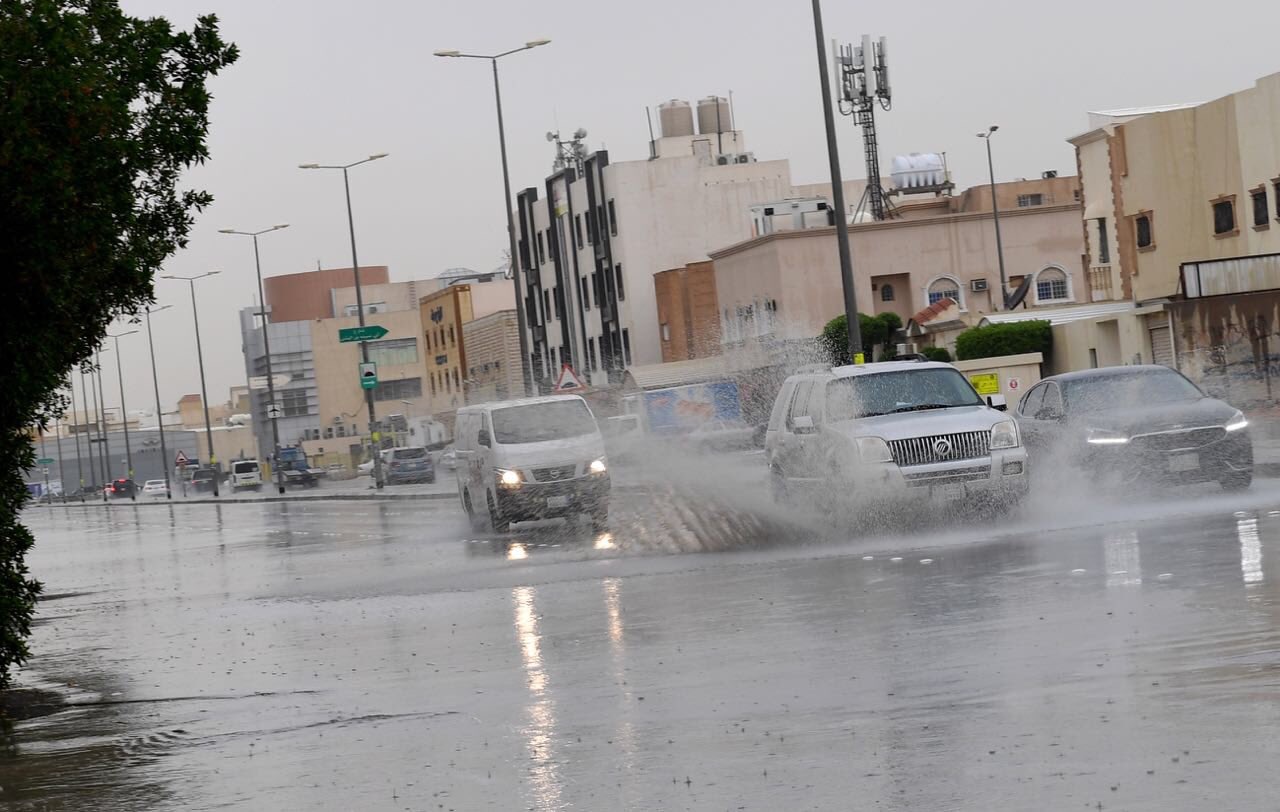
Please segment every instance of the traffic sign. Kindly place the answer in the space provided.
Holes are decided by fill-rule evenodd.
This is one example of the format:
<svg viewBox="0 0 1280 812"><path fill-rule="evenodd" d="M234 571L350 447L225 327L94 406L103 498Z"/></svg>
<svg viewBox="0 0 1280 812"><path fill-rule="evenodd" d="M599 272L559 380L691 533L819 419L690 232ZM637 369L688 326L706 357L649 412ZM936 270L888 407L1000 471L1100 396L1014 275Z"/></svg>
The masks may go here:
<svg viewBox="0 0 1280 812"><path fill-rule="evenodd" d="M1019 379L1015 377L1012 377L1008 379L1007 385L1010 390L1015 390L1019 389L1021 384Z"/></svg>
<svg viewBox="0 0 1280 812"><path fill-rule="evenodd" d="M970 382L980 396L1000 394L1000 386L998 373L978 373L970 376Z"/></svg>
<svg viewBox="0 0 1280 812"><path fill-rule="evenodd" d="M267 376L254 376L249 378L249 385L250 389L257 390L269 388ZM270 383L272 387L279 388L288 384L291 380L291 376L286 374L276 374L271 377Z"/></svg>
<svg viewBox="0 0 1280 812"><path fill-rule="evenodd" d="M339 330L339 339L341 343L360 342L380 339L388 334L388 329L384 327L376 325L366 325L359 327L343 328Z"/></svg>
<svg viewBox="0 0 1280 812"><path fill-rule="evenodd" d="M283 409L281 404L277 403L272 403L267 405L266 415L268 419L277 419L283 417Z"/></svg>
<svg viewBox="0 0 1280 812"><path fill-rule="evenodd" d="M363 362L359 364L359 378L362 389L373 389L378 385L377 366L375 362Z"/></svg>
<svg viewBox="0 0 1280 812"><path fill-rule="evenodd" d="M554 392L564 394L585 391L586 387L579 376L569 364L564 364L554 387Z"/></svg>
<svg viewBox="0 0 1280 812"><path fill-rule="evenodd" d="M183 451L179 450L176 454L175 459L175 465L182 466L187 465L189 460Z"/></svg>
<svg viewBox="0 0 1280 812"><path fill-rule="evenodd" d="M37 460L37 464L42 466L46 466L54 464L55 460L53 458L43 457Z"/></svg>

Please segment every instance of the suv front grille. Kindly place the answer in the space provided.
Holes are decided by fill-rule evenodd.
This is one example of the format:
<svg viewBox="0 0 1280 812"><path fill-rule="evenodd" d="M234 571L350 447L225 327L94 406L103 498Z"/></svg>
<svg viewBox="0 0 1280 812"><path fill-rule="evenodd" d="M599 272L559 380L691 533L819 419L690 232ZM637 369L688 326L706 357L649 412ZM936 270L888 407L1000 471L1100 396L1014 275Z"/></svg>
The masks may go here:
<svg viewBox="0 0 1280 812"><path fill-rule="evenodd" d="M891 441L889 445L894 461L901 467L983 458L989 456L990 431L974 431L913 438Z"/></svg>
<svg viewBox="0 0 1280 812"><path fill-rule="evenodd" d="M560 466L534 469L532 471L535 481L540 482L555 482L574 478L576 471L576 465Z"/></svg>
<svg viewBox="0 0 1280 812"><path fill-rule="evenodd" d="M1218 441L1225 437L1227 431L1222 427L1218 426L1134 436L1132 442L1140 444L1140 447L1156 451L1190 450L1197 449Z"/></svg>

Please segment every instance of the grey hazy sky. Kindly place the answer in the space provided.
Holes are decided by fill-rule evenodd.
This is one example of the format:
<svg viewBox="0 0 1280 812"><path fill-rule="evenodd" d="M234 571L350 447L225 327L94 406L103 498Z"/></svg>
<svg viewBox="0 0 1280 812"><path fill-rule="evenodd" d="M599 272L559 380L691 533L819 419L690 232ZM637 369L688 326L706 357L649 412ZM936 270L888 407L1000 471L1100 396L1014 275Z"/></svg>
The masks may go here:
<svg viewBox="0 0 1280 812"><path fill-rule="evenodd" d="M645 105L730 92L748 146L760 159L789 158L796 182L824 181L827 171L810 6L801 0L594 2L335 2L310 0L121 0L133 15L162 15L187 28L199 13L217 13L225 36L241 46L241 60L213 83L211 161L190 174L190 182L213 193L217 201L197 220L189 248L170 260L167 272L187 274L218 267L224 274L198 283L211 400L219 400L244 377L236 311L255 297L250 241L217 234L217 228L259 229L284 220L294 225L261 240L265 275L350 265L340 176L296 169L299 162L345 163L382 150L392 156L352 172L361 265L388 264L394 280L433 276L451 266L491 269L500 263L505 240L491 79L486 62L432 58L438 48L496 52L542 36L554 43L504 60L503 87L513 189L539 184L550 169L546 130L588 128L591 148L607 146L614 162L647 156ZM983 183L987 170L979 130L995 122L997 179L1033 176L1046 168L1074 174L1074 155L1064 139L1085 129L1087 110L1212 99L1251 85L1255 78L1280 69L1274 47L1280 4L1263 0L1218 0L1207 15L1203 4L1078 0L1071 2L827 2L824 9L827 36L851 41L863 33L889 36L895 108L879 117L882 164L910 151L946 151L958 185ZM199 391L186 285L157 280L158 302L178 306L154 317L164 408L170 411L181 394ZM122 339L130 408L149 406L152 400L144 334ZM859 133L848 118L838 121L844 176L864 177ZM119 402L112 373L108 401Z"/></svg>

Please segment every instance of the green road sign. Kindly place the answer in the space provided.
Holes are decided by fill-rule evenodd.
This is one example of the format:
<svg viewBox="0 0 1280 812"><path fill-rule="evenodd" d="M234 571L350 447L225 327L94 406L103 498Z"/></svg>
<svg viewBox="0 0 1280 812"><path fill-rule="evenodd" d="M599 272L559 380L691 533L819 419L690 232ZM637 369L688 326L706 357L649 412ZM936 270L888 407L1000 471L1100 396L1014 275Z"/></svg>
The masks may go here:
<svg viewBox="0 0 1280 812"><path fill-rule="evenodd" d="M46 466L54 464L55 460L51 458L44 457L37 460L37 464L42 466Z"/></svg>
<svg viewBox="0 0 1280 812"><path fill-rule="evenodd" d="M343 328L339 330L339 338L341 343L360 342L380 339L388 334L388 329L384 327L376 325L366 325L362 327Z"/></svg>
<svg viewBox="0 0 1280 812"><path fill-rule="evenodd" d="M359 378L362 389L372 389L376 388L378 381L376 366L376 362L363 362L359 364Z"/></svg>

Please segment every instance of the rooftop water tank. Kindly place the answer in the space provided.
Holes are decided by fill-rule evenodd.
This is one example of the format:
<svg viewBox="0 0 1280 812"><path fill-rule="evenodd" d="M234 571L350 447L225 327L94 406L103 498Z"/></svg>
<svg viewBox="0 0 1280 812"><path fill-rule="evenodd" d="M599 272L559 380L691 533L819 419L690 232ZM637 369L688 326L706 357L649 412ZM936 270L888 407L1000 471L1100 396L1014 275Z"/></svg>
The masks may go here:
<svg viewBox="0 0 1280 812"><path fill-rule="evenodd" d="M729 105L726 99L718 96L709 96L699 101L697 107L698 128L700 134L713 134L733 131Z"/></svg>
<svg viewBox="0 0 1280 812"><path fill-rule="evenodd" d="M683 100L673 99L658 106L662 137L685 136L690 136L694 135L693 114L690 104Z"/></svg>
<svg viewBox="0 0 1280 812"><path fill-rule="evenodd" d="M944 159L940 153L912 153L908 155L897 156L893 159L891 174L894 185L897 189L909 191L914 188L933 188L945 184L947 180Z"/></svg>

